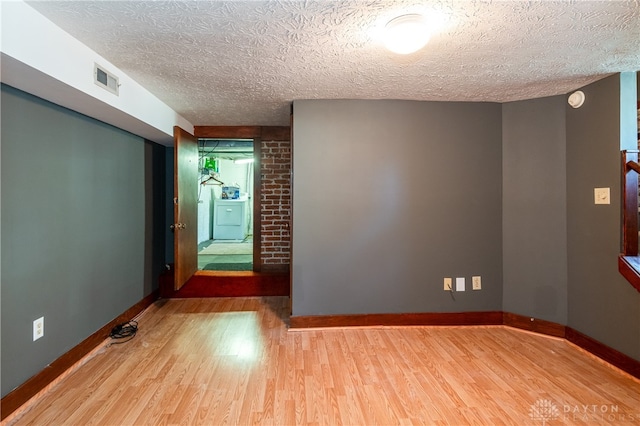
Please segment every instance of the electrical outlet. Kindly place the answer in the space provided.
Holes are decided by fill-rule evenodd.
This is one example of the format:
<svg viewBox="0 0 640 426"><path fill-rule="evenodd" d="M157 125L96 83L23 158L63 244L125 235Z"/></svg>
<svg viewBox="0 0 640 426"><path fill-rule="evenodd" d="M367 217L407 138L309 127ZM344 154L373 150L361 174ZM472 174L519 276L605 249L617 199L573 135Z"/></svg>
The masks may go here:
<svg viewBox="0 0 640 426"><path fill-rule="evenodd" d="M465 291L465 278L463 277L457 277L456 280L456 291L460 292L461 291Z"/></svg>
<svg viewBox="0 0 640 426"><path fill-rule="evenodd" d="M33 341L35 341L44 336L44 317L41 317L33 321Z"/></svg>
<svg viewBox="0 0 640 426"><path fill-rule="evenodd" d="M473 276L472 279L472 289L475 290L481 290L481 277L479 276Z"/></svg>
<svg viewBox="0 0 640 426"><path fill-rule="evenodd" d="M452 278L444 278L444 290L447 291L451 291L453 290L452 285Z"/></svg>

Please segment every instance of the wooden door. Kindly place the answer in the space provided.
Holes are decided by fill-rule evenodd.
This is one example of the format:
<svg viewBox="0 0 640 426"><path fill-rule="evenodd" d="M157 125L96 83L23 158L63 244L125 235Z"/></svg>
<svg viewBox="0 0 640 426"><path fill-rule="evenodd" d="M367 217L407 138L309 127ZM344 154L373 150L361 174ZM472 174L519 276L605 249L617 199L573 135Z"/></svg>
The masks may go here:
<svg viewBox="0 0 640 426"><path fill-rule="evenodd" d="M175 275L174 290L180 289L197 270L197 213L198 191L198 146L197 139L186 131L176 126L174 130L174 229L174 249Z"/></svg>

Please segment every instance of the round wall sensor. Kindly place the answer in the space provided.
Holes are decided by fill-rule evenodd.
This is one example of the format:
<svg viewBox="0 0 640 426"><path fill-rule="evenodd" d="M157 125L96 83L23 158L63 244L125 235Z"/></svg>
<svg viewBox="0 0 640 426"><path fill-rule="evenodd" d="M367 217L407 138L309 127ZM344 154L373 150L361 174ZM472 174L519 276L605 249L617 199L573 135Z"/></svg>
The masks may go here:
<svg viewBox="0 0 640 426"><path fill-rule="evenodd" d="M568 101L569 105L574 108L578 108L582 106L585 100L585 94L581 91L576 91L569 96Z"/></svg>

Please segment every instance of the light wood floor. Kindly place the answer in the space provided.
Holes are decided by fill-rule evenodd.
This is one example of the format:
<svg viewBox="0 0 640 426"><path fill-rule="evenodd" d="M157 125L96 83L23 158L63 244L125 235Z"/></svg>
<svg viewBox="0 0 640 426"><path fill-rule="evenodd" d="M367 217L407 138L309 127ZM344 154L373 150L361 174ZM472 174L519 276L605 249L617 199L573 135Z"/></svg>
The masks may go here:
<svg viewBox="0 0 640 426"><path fill-rule="evenodd" d="M287 297L257 298L180 299L157 302L139 317L139 334L129 343L102 348L10 422L15 425L158 425L171 424L236 425L259 424L284 425L302 424L319 425L384 425L407 424L448 425L640 424L640 382L563 340L541 336L505 327L431 327L365 328L289 331L286 325Z"/></svg>

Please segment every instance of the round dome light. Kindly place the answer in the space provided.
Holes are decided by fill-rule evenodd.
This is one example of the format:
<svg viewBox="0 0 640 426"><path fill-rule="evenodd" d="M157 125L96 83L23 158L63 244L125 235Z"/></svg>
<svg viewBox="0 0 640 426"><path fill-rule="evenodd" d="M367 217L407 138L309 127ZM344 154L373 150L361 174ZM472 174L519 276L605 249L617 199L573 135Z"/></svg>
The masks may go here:
<svg viewBox="0 0 640 426"><path fill-rule="evenodd" d="M386 47L393 52L400 54L407 54L412 53L420 49L426 45L430 38L425 19L420 14L406 14L395 18L388 22L385 28L385 34L384 38Z"/></svg>

